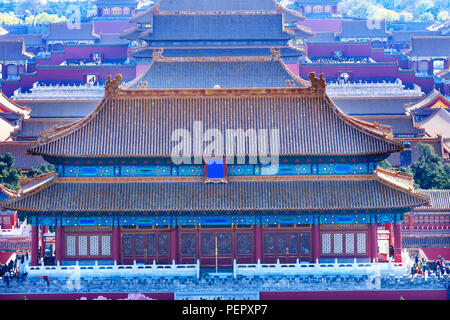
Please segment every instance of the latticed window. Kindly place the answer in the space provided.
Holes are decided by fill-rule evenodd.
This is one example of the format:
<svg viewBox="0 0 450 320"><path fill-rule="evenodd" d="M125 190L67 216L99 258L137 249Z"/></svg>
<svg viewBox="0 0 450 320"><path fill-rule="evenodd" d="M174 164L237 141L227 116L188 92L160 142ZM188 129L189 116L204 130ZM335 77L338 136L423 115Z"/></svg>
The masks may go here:
<svg viewBox="0 0 450 320"><path fill-rule="evenodd" d="M167 255L168 253L168 249L169 243L168 238L168 234L160 234L159 237L158 246L158 250L160 255Z"/></svg>
<svg viewBox="0 0 450 320"><path fill-rule="evenodd" d="M298 235L296 234L289 234L288 238L289 242L289 253L292 254L297 254L298 252Z"/></svg>
<svg viewBox="0 0 450 320"><path fill-rule="evenodd" d="M252 252L252 238L251 234L247 233L240 233L238 234L237 235L237 253L240 254L251 254Z"/></svg>
<svg viewBox="0 0 450 320"><path fill-rule="evenodd" d="M144 255L145 251L145 235L135 235L135 254L138 255Z"/></svg>
<svg viewBox="0 0 450 320"><path fill-rule="evenodd" d="M119 7L113 7L111 10L112 14L115 15L121 15L122 13L122 9Z"/></svg>
<svg viewBox="0 0 450 320"><path fill-rule="evenodd" d="M66 255L69 256L75 256L76 254L76 236L66 236Z"/></svg>
<svg viewBox="0 0 450 320"><path fill-rule="evenodd" d="M182 234L181 240L182 239L181 243L182 249L182 254L185 255L195 255L196 253L196 235L194 234Z"/></svg>
<svg viewBox="0 0 450 320"><path fill-rule="evenodd" d="M302 233L301 236L300 240L301 248L301 253L304 254L309 254L310 252L310 234L308 233Z"/></svg>
<svg viewBox="0 0 450 320"><path fill-rule="evenodd" d="M78 236L78 252L79 256L87 256L88 252L88 237L86 236Z"/></svg>
<svg viewBox="0 0 450 320"><path fill-rule="evenodd" d="M265 235L264 248L264 252L267 254L273 254L274 252L274 234L270 233L266 234Z"/></svg>
<svg viewBox="0 0 450 320"><path fill-rule="evenodd" d="M111 254L111 236L107 235L102 235L101 238L101 255L104 256L110 256Z"/></svg>
<svg viewBox="0 0 450 320"><path fill-rule="evenodd" d="M124 235L123 238L123 252L124 256L132 256L133 254L133 246L132 242L133 240L133 236L131 235Z"/></svg>
<svg viewBox="0 0 450 320"><path fill-rule="evenodd" d="M156 234L148 234L147 237L147 250L148 254L156 254Z"/></svg>
<svg viewBox="0 0 450 320"><path fill-rule="evenodd" d="M325 254L331 254L331 234L329 233L322 233L322 253Z"/></svg>
<svg viewBox="0 0 450 320"><path fill-rule="evenodd" d="M201 237L201 253L205 255L211 255L215 254L215 239L214 234L202 234Z"/></svg>
<svg viewBox="0 0 450 320"><path fill-rule="evenodd" d="M92 256L98 256L99 254L99 236L95 235L91 235L89 239L89 248L90 246L89 254Z"/></svg>
<svg viewBox="0 0 450 320"><path fill-rule="evenodd" d="M367 249L366 248L366 234L364 233L358 233L357 236L357 252L358 254L362 254L366 253Z"/></svg>
<svg viewBox="0 0 450 320"><path fill-rule="evenodd" d="M343 234L339 233L335 233L333 236L333 244L334 254L342 254L343 252Z"/></svg>
<svg viewBox="0 0 450 320"><path fill-rule="evenodd" d="M231 254L232 252L232 238L230 233L220 233L222 234L218 234L217 245L219 254Z"/></svg>
<svg viewBox="0 0 450 320"><path fill-rule="evenodd" d="M352 233L349 233L345 234L345 253L348 254L353 254L355 251L355 235Z"/></svg>

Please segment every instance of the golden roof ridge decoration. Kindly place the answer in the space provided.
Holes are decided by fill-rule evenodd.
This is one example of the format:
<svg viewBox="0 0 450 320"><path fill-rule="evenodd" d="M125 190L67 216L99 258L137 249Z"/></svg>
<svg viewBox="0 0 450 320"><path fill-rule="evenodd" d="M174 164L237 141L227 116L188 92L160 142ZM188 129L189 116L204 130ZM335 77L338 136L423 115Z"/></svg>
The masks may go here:
<svg viewBox="0 0 450 320"><path fill-rule="evenodd" d="M114 79L115 80L111 80L111 76L109 74L107 80L105 83L105 97L109 97L109 98L117 96L120 91L120 86L122 79L122 75L118 74L117 74Z"/></svg>
<svg viewBox="0 0 450 320"><path fill-rule="evenodd" d="M159 55L153 56L153 60L156 62L164 62L168 63L183 62L270 62L278 59L275 55L270 56L226 56L216 57L212 56L194 57L168 57L157 54Z"/></svg>
<svg viewBox="0 0 450 320"><path fill-rule="evenodd" d="M310 92L312 93L316 93L321 94L325 93L326 83L325 79L323 78L323 74L321 73L319 74L319 78L317 78L314 72L310 72L312 73L309 73L310 87Z"/></svg>

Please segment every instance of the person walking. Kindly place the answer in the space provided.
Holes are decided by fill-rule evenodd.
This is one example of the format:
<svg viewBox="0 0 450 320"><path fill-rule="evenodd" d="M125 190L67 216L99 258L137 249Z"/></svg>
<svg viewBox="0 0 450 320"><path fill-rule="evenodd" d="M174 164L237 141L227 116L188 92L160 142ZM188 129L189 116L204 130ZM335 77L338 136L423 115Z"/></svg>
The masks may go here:
<svg viewBox="0 0 450 320"><path fill-rule="evenodd" d="M9 270L7 270L4 275L4 278L6 282L7 286L9 286L10 278L10 274Z"/></svg>

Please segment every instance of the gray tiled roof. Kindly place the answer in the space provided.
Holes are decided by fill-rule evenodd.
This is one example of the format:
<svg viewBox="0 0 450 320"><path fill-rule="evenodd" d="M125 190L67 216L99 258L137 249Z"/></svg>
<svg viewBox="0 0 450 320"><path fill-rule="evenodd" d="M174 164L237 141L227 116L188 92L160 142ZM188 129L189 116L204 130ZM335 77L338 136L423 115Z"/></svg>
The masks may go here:
<svg viewBox="0 0 450 320"><path fill-rule="evenodd" d="M385 38L390 35L386 32L386 25L385 20L379 21L379 25L371 25L371 20L343 20L341 26L341 32L339 36L342 38Z"/></svg>
<svg viewBox="0 0 450 320"><path fill-rule="evenodd" d="M32 143L20 142L4 142L0 144L0 154L3 155L9 152L14 156L15 160L15 168L20 169L28 169L35 168L41 164L48 163L40 156L35 156L27 155L27 148L29 148Z"/></svg>
<svg viewBox="0 0 450 320"><path fill-rule="evenodd" d="M140 36L141 39L152 41L157 40L171 40L175 41L186 40L209 40L213 41L226 40L288 40L295 37L283 31L282 14L271 14L243 15L235 14L233 15L155 15L153 19L153 27L152 32L144 36Z"/></svg>
<svg viewBox="0 0 450 320"><path fill-rule="evenodd" d="M84 120L72 127L49 137L33 148L32 152L54 156L73 157L140 157L171 156L172 150L171 136L175 129L183 128L193 133L194 121L202 121L204 128L214 128L224 133L228 129L280 130L280 146L279 150L281 155L381 155L401 150L403 145L385 136L381 131L356 122L340 112L322 92L310 93L311 88L275 88L271 89L203 89L157 90L153 89L139 90L119 90L116 96L106 96L97 109Z"/></svg>
<svg viewBox="0 0 450 320"><path fill-rule="evenodd" d="M23 39L19 40L0 40L0 61L4 60L8 61L15 60L26 60L32 58L34 55L25 51L25 44Z"/></svg>
<svg viewBox="0 0 450 320"><path fill-rule="evenodd" d="M144 74L126 85L129 88L136 88L140 81L144 81L148 83L148 88L212 88L217 85L223 88L257 88L286 87L286 81L294 81L297 86L303 86L300 82L301 79L290 73L285 65L280 61L264 58L254 57L246 59L207 59L203 58L197 59L171 59L155 60Z"/></svg>
<svg viewBox="0 0 450 320"><path fill-rule="evenodd" d="M450 56L450 36L421 36L415 37L413 36L411 40L411 48L406 54L410 56L426 56L430 57L437 56Z"/></svg>
<svg viewBox="0 0 450 320"><path fill-rule="evenodd" d="M18 100L14 101L21 105L23 105L31 109L30 117L35 118L82 118L86 116L96 108L100 101L78 101L74 100L70 101L56 101L22 100Z"/></svg>
<svg viewBox="0 0 450 320"><path fill-rule="evenodd" d="M267 11L272 11L276 9L274 0L248 0L244 1L240 0L160 0L158 10L161 11L256 11L262 10Z"/></svg>
<svg viewBox="0 0 450 320"><path fill-rule="evenodd" d="M21 126L21 130L14 135L15 138L19 140L24 139L31 140L29 139L37 140L40 135L41 131L45 131L55 126L59 126L66 125L72 123L78 119L55 119L49 118L51 119L33 119L23 120Z"/></svg>
<svg viewBox="0 0 450 320"><path fill-rule="evenodd" d="M419 192L428 196L431 198L431 207L423 206L419 207L414 211L419 211L440 210L444 210L450 212L450 190L418 190Z"/></svg>
<svg viewBox="0 0 450 320"><path fill-rule="evenodd" d="M406 113L407 104L418 101L419 98L403 97L369 98L365 97L364 99L360 98L334 97L333 100L338 107L344 112L350 115L405 115Z"/></svg>
<svg viewBox="0 0 450 320"><path fill-rule="evenodd" d="M96 40L101 39L99 35L95 33L94 27L94 23L80 23L80 28L70 28L68 23L52 23L49 25L48 34L44 36L44 40L60 40L64 41L77 40Z"/></svg>
<svg viewBox="0 0 450 320"><path fill-rule="evenodd" d="M417 136L415 135L423 136L423 131L414 125L415 124L414 117L410 115L400 116L358 116L357 118L361 120L366 121L371 123L376 122L379 124L389 126L392 128L394 136Z"/></svg>
<svg viewBox="0 0 450 320"><path fill-rule="evenodd" d="M287 181L231 181L227 184L206 184L202 181L196 182L151 182L125 181L118 179L113 182L86 182L80 181L74 182L58 178L40 190L33 191L19 198L1 202L8 209L30 212L72 212L85 213L102 212L110 214L128 212L162 214L195 211L205 212L230 211L286 211L293 210L297 213L305 212L344 210L365 210L388 209L407 210L414 207L426 204L428 200L404 189L394 188L370 175L366 180L309 180Z"/></svg>

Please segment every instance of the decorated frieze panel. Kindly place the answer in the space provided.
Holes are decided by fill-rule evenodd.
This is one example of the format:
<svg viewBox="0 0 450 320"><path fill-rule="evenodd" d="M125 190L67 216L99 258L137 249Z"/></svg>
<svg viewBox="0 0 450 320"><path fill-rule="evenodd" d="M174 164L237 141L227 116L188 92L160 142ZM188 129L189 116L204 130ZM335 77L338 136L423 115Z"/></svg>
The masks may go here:
<svg viewBox="0 0 450 320"><path fill-rule="evenodd" d="M158 165L156 166L121 166L121 175L124 176L168 176L172 175L172 170L170 166L164 165Z"/></svg>
<svg viewBox="0 0 450 320"><path fill-rule="evenodd" d="M175 222L179 225L252 225L257 224L257 218L253 216L206 216L202 217L196 216L184 216L182 217L177 217Z"/></svg>
<svg viewBox="0 0 450 320"><path fill-rule="evenodd" d="M279 225L288 224L312 224L314 220L312 215L308 215L286 216L282 216L272 215L270 216L262 216L261 219L261 224L266 225L274 225L281 224Z"/></svg>
<svg viewBox="0 0 450 320"><path fill-rule="evenodd" d="M395 221L395 215L393 214L378 214L377 213L376 218L377 223L394 223Z"/></svg>
<svg viewBox="0 0 450 320"><path fill-rule="evenodd" d="M145 226L172 225L172 219L174 218L162 216L143 217L139 217L127 216L125 217L120 217L119 220L119 225L126 226Z"/></svg>
<svg viewBox="0 0 450 320"><path fill-rule="evenodd" d="M359 224L361 223L355 224L342 224L337 223L333 224L321 224L320 227L321 230L334 229L365 229L363 230L367 229L368 225L369 224Z"/></svg>
<svg viewBox="0 0 450 320"><path fill-rule="evenodd" d="M179 176L205 176L205 169L204 165L165 165L159 164L157 165L131 165L109 166L97 166L57 165L56 170L59 175L69 177L109 177L113 176L138 177ZM265 176L282 175L337 175L360 174L371 174L376 168L376 163L337 163L317 164L301 163L297 164L289 163L284 163L276 166L255 164L255 165L246 164L238 165L227 165L227 171L229 176L246 176L261 175Z"/></svg>
<svg viewBox="0 0 450 320"><path fill-rule="evenodd" d="M115 171L113 166L64 166L63 171L63 175L67 177L94 177L98 176L101 177L103 176L107 177L114 176Z"/></svg>
<svg viewBox="0 0 450 320"><path fill-rule="evenodd" d="M370 223L372 217L368 214L356 214L354 215L321 215L320 218L320 224L363 224Z"/></svg>
<svg viewBox="0 0 450 320"><path fill-rule="evenodd" d="M113 218L107 217L66 217L62 218L62 225L65 226L112 226L113 222Z"/></svg>
<svg viewBox="0 0 450 320"><path fill-rule="evenodd" d="M229 176L248 176L256 174L254 168L255 170L255 166L251 165L230 165L228 166L227 167Z"/></svg>
<svg viewBox="0 0 450 320"><path fill-rule="evenodd" d="M180 166L176 169L178 169L178 175L181 176L204 176L204 166L202 165L187 165L185 166Z"/></svg>
<svg viewBox="0 0 450 320"><path fill-rule="evenodd" d="M39 226L56 226L56 218L50 217L37 217Z"/></svg>

